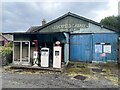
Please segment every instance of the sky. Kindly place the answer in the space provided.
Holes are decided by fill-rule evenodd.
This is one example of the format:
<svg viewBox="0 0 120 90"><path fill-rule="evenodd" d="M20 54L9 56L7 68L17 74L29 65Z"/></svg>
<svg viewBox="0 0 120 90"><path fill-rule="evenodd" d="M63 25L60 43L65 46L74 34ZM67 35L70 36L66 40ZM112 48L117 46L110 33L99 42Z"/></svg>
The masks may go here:
<svg viewBox="0 0 120 90"><path fill-rule="evenodd" d="M92 1L90 0L70 0L66 1L60 0L62 1L56 0L57 1L49 0L39 1L35 0L31 1L31 0L29 2L29 0L25 2L25 0L21 0L16 1L12 0L11 1L7 0L3 0L0 6L0 13L3 13L1 14L0 15L1 19L0 21L0 25L2 25L2 29L1 27L2 32L25 32L32 26L39 26L41 25L41 21L44 19L48 22L49 22L67 13L67 12L71 12L89 19L93 20L97 22L100 22L100 20L106 17L114 15L118 15L118 4L119 0L95 0L97 1L93 0Z"/></svg>

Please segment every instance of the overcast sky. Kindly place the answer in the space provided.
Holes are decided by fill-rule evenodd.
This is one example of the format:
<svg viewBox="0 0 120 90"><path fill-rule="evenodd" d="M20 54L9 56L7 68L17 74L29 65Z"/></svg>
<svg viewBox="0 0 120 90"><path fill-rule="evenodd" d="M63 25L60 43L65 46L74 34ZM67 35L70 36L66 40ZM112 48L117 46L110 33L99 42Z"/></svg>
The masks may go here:
<svg viewBox="0 0 120 90"><path fill-rule="evenodd" d="M2 32L23 32L29 29L30 26L42 25L41 24L42 19L46 19L47 23L48 22L57 18L62 15L63 15L68 12L71 12L87 18L90 19L91 19L97 22L100 22L101 19L108 16L115 15L115 17L118 13L118 1L120 0L104 0L106 1L98 2L89 2L91 1L83 2L61 2L63 1L55 2L20 2L2 2L2 15L1 13L0 17L2 17L2 22L1 21L0 24L2 23L2 28Z"/></svg>

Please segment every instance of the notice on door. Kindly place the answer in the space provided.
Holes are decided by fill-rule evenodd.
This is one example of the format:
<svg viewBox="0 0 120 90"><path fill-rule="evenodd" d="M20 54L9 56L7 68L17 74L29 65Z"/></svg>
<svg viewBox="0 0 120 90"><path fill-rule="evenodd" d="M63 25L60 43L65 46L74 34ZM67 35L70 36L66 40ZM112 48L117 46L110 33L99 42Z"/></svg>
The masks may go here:
<svg viewBox="0 0 120 90"><path fill-rule="evenodd" d="M104 45L104 53L111 53L111 45Z"/></svg>
<svg viewBox="0 0 120 90"><path fill-rule="evenodd" d="M102 53L102 45L100 44L96 44L95 47L95 53Z"/></svg>

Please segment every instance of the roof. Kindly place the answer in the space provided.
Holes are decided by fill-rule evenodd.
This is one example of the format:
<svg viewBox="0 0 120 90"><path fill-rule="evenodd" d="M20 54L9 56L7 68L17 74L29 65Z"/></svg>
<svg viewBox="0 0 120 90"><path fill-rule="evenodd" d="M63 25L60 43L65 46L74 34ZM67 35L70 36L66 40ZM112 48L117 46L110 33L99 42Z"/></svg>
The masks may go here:
<svg viewBox="0 0 120 90"><path fill-rule="evenodd" d="M41 27L39 26L32 26L26 31L29 32L33 32L37 30L37 28Z"/></svg>
<svg viewBox="0 0 120 90"><path fill-rule="evenodd" d="M13 35L7 34L6 35L2 35L9 41L13 41Z"/></svg>
<svg viewBox="0 0 120 90"><path fill-rule="evenodd" d="M0 41L3 41L3 38L1 34L0 35Z"/></svg>
<svg viewBox="0 0 120 90"><path fill-rule="evenodd" d="M56 19L49 22L42 26L33 26L29 28L27 32L37 32L46 27L64 18L68 16L71 16L82 20L96 25L99 26L100 26L107 29L114 31L116 31L116 29L111 28L107 26L101 24L92 20L86 18L73 13L69 12L60 17Z"/></svg>
<svg viewBox="0 0 120 90"><path fill-rule="evenodd" d="M0 36L0 41L2 41L7 40L1 33Z"/></svg>
<svg viewBox="0 0 120 90"><path fill-rule="evenodd" d="M0 41L3 41L5 39L8 41L13 41L13 36L9 34L5 34L4 36L4 34L0 34Z"/></svg>

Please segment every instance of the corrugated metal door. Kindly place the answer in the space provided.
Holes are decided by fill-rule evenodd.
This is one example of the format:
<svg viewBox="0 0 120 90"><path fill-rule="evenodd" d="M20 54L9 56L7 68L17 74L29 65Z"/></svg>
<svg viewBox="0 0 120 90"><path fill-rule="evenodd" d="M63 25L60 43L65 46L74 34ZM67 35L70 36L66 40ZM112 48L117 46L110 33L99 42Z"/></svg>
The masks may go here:
<svg viewBox="0 0 120 90"><path fill-rule="evenodd" d="M92 62L92 53L91 55L92 51L92 35L90 34L86 34L88 35L71 35L70 38L70 60L73 61L79 61L88 62Z"/></svg>

